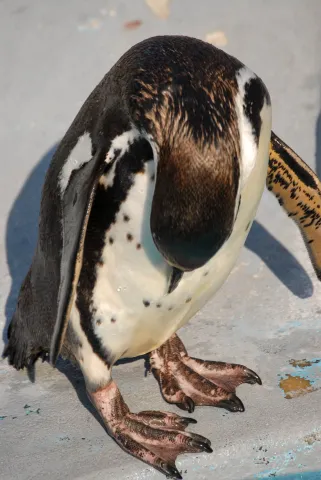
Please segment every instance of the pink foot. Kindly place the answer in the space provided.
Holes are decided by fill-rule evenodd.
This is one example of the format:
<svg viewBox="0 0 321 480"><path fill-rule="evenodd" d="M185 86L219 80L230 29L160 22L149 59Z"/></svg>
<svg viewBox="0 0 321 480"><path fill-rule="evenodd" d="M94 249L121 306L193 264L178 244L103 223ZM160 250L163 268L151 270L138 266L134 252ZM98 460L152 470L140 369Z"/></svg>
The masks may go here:
<svg viewBox="0 0 321 480"><path fill-rule="evenodd" d="M193 412L196 405L209 405L224 408L233 412L244 411L243 403L235 394L236 387L243 383L256 384L262 385L261 379L256 373L244 366L236 364L230 364L221 362L207 361L189 357L183 344L177 336L173 335L164 345L151 353L150 358L152 371L160 385L161 391L166 401L177 404L181 409Z"/></svg>
<svg viewBox="0 0 321 480"><path fill-rule="evenodd" d="M168 412L146 411L136 414L130 412L121 395L115 382L111 382L108 386L89 395L93 403L104 421L109 433L123 449L135 457L145 462L171 478L183 479L175 465L175 461L178 455L185 453L212 452L209 440L202 436L184 431L190 423L197 423L193 419L182 417Z"/></svg>

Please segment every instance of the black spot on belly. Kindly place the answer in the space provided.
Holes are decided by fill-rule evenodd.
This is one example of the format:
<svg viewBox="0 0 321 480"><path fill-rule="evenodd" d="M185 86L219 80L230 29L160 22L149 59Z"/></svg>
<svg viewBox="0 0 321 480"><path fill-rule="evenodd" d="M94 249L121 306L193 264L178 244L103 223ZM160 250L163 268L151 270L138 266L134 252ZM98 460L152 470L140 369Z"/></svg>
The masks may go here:
<svg viewBox="0 0 321 480"><path fill-rule="evenodd" d="M157 303L156 306L157 308L161 308L161 303Z"/></svg>
<svg viewBox="0 0 321 480"><path fill-rule="evenodd" d="M253 133L255 138L256 144L258 144L261 128L262 122L260 114L265 100L266 100L268 104L270 103L269 96L263 83L259 78L255 77L250 79L245 85L244 90L245 88L244 102L243 107L244 113L250 122L251 124Z"/></svg>
<svg viewBox="0 0 321 480"><path fill-rule="evenodd" d="M111 319L111 323L116 323L116 320L113 316Z"/></svg>
<svg viewBox="0 0 321 480"><path fill-rule="evenodd" d="M96 325L99 325L97 326L101 325L102 321L101 319L97 319L96 321Z"/></svg>
<svg viewBox="0 0 321 480"><path fill-rule="evenodd" d="M185 302L186 303L190 303L192 299L191 297L188 297Z"/></svg>
<svg viewBox="0 0 321 480"><path fill-rule="evenodd" d="M149 307L150 305L150 301L146 300L143 300L143 303L145 307Z"/></svg>
<svg viewBox="0 0 321 480"><path fill-rule="evenodd" d="M133 239L133 235L131 233L127 233L127 239L128 241L132 241Z"/></svg>
<svg viewBox="0 0 321 480"><path fill-rule="evenodd" d="M114 241L113 237L109 237L109 242L111 245L115 242Z"/></svg>
<svg viewBox="0 0 321 480"><path fill-rule="evenodd" d="M136 248L137 250L141 249L141 244L139 243L137 243Z"/></svg>
<svg viewBox="0 0 321 480"><path fill-rule="evenodd" d="M129 222L130 218L126 213L125 215L124 213L123 218L125 222Z"/></svg>

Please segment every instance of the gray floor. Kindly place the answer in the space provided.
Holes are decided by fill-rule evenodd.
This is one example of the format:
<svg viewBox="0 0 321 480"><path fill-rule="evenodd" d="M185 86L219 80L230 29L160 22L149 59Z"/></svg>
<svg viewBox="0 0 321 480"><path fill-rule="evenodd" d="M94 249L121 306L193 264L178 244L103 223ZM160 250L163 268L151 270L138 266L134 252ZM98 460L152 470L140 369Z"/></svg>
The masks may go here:
<svg viewBox="0 0 321 480"><path fill-rule="evenodd" d="M97 0L1 0L0 4L1 94L1 111L0 242L0 323L4 327L13 310L18 289L31 259L35 242L39 196L44 174L54 148L89 93L120 55L136 42L151 35L180 33L203 38L210 32L223 31L227 40L224 49L238 57L263 78L272 96L274 130L287 142L321 175L320 65L321 23L321 0L198 0L172 0L168 19L160 19L151 12L142 0L119 1ZM193 416L198 420L195 430L211 438L214 451L212 455L181 456L177 463L186 480L215 479L241 480L267 477L310 480L321 478L321 371L317 361L320 355L321 308L318 304L321 292L298 231L281 210L273 197L265 191L258 215L240 259L228 281L216 296L180 334L193 354L202 357L240 362L258 371L264 382L264 387L240 386L239 395L247 406L244 414L232 414L212 408L198 408ZM107 436L86 402L81 375L65 365L54 371L47 365L38 365L36 385L31 385L25 374L14 372L2 361L0 368L0 479L162 479L161 475L127 455ZM133 410L152 409L172 409L161 399L156 382L151 376L144 377L144 361L139 361L115 367L114 374L126 399ZM305 395L287 400L279 383L288 375L305 379ZM141 26L135 30L124 28L124 22L142 20ZM290 359L311 361L311 365L299 368L290 364Z"/></svg>

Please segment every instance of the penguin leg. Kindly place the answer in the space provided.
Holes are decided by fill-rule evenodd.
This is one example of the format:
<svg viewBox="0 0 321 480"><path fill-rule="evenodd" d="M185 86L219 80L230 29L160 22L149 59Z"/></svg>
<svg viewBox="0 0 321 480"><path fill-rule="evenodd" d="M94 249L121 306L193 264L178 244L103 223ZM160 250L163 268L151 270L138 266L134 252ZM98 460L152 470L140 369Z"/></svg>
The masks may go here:
<svg viewBox="0 0 321 480"><path fill-rule="evenodd" d="M145 411L138 413L131 413L116 384L111 377L111 370L95 353L91 351L83 343L83 348L79 363L85 378L88 396L100 415L110 436L118 443L123 450L150 465L164 474L172 478L178 479L182 478L175 465L177 455L188 453L212 452L210 441L203 436L185 431L190 423L196 423L195 419L182 417L174 413L154 411Z"/></svg>
<svg viewBox="0 0 321 480"><path fill-rule="evenodd" d="M236 387L244 383L253 384L262 384L258 375L253 371L242 365L211 361L205 361L188 356L186 349L175 333L165 344L150 354L150 361L152 372L159 383L162 394L167 402L176 404L181 409L193 412L196 405L204 405L220 407L233 412L244 411L244 407L241 401L235 394Z"/></svg>

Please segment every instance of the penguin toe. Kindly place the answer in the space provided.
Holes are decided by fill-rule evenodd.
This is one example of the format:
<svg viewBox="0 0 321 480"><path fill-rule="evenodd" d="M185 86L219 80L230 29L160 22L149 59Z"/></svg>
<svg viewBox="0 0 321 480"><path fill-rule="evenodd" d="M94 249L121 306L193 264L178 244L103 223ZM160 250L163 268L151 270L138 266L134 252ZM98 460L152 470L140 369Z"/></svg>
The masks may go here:
<svg viewBox="0 0 321 480"><path fill-rule="evenodd" d="M262 381L260 377L253 371L249 369L246 367L244 367L244 371L245 377L244 383L252 384L253 385L255 384L262 385Z"/></svg>

